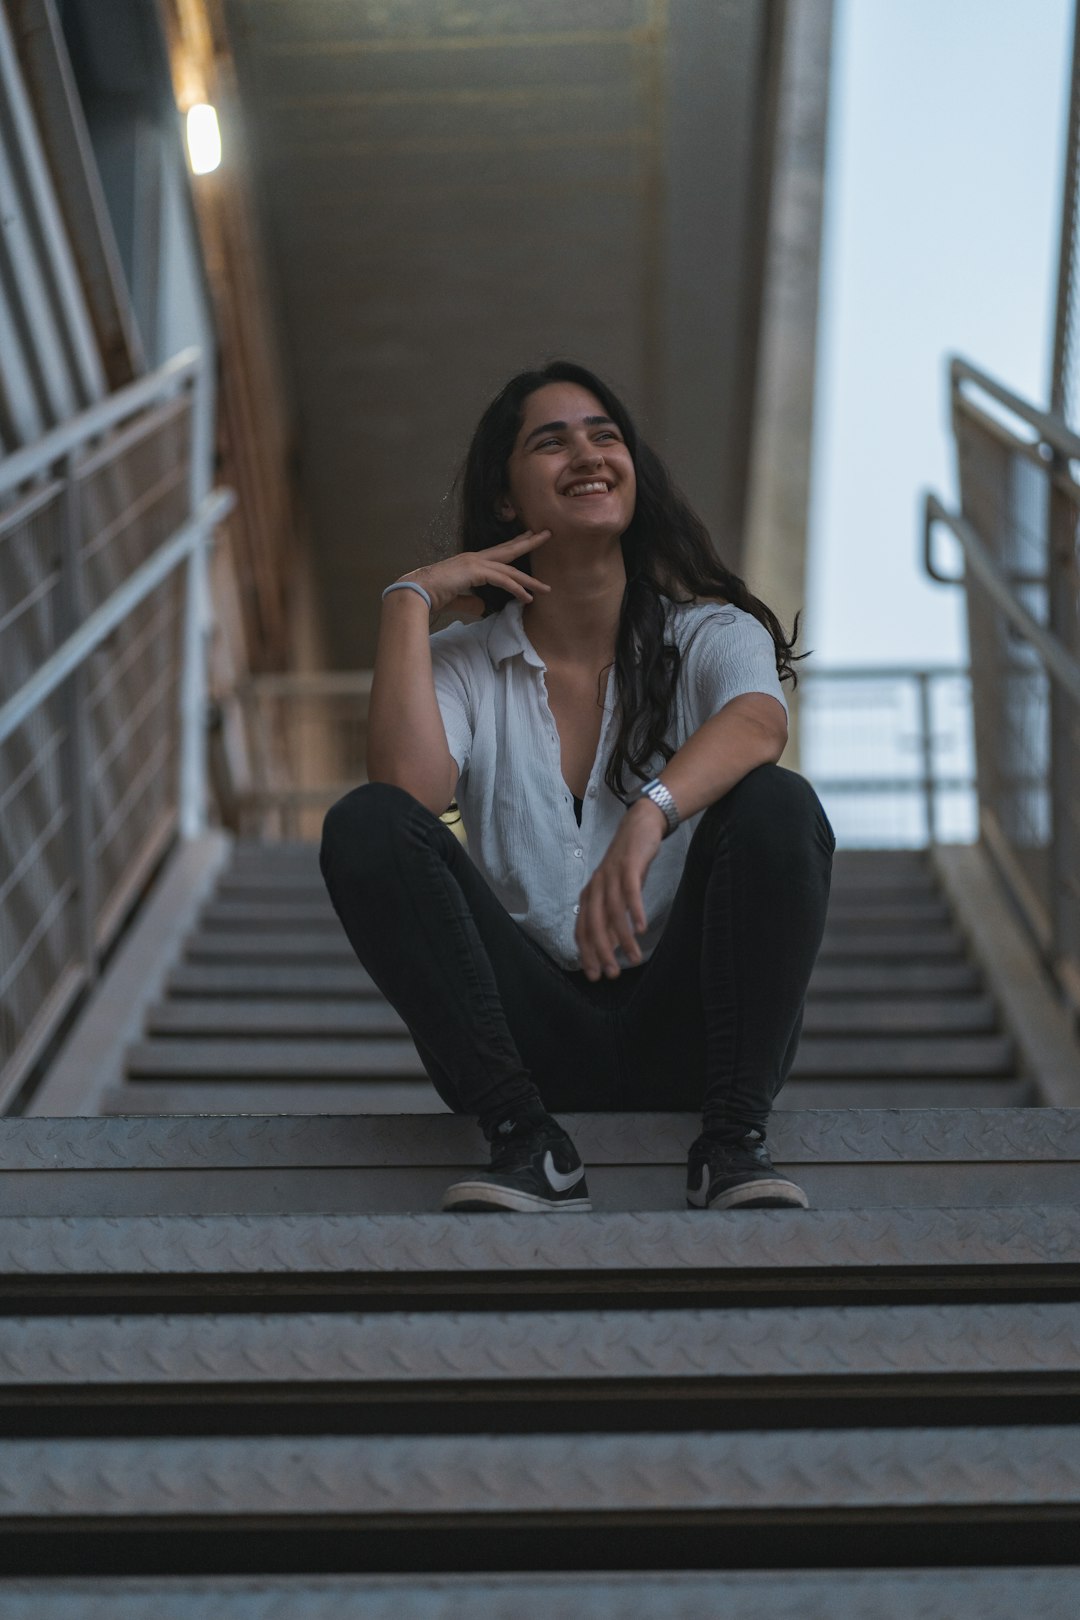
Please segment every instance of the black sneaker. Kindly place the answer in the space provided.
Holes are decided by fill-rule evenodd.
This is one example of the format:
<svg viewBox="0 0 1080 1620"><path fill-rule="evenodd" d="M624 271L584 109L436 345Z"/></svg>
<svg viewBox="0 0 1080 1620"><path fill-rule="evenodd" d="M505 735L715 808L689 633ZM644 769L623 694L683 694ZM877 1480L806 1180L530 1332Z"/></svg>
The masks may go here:
<svg viewBox="0 0 1080 1620"><path fill-rule="evenodd" d="M572 1141L554 1119L539 1107L502 1122L492 1137L490 1170L450 1186L443 1197L442 1208L459 1212L538 1211L590 1212L591 1208L583 1165Z"/></svg>
<svg viewBox="0 0 1080 1620"><path fill-rule="evenodd" d="M764 1138L752 1132L741 1140L729 1143L715 1142L702 1134L691 1147L688 1155L687 1203L690 1207L717 1209L746 1208L807 1208L809 1200L802 1189L776 1171L764 1146Z"/></svg>

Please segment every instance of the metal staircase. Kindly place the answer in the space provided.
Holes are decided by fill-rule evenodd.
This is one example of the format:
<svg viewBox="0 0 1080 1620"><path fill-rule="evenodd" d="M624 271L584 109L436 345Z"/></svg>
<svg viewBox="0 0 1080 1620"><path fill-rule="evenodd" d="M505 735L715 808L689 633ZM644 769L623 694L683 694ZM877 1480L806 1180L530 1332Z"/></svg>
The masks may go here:
<svg viewBox="0 0 1080 1620"><path fill-rule="evenodd" d="M582 1115L569 1121L588 1165L596 1213L574 1218L434 1214L442 1186L479 1155L475 1125L441 1113L399 1022L350 959L318 884L312 848L238 843L97 1117L0 1120L0 1412L9 1438L0 1451L0 1609L6 1617L335 1616L700 1616L1075 1616L1080 1606L1080 1110L1039 1106L1039 1092L960 941L923 852L838 852L829 926L810 992L803 1044L771 1130L775 1158L809 1189L813 1209L704 1215L681 1208L684 1154L697 1122L682 1114Z"/></svg>

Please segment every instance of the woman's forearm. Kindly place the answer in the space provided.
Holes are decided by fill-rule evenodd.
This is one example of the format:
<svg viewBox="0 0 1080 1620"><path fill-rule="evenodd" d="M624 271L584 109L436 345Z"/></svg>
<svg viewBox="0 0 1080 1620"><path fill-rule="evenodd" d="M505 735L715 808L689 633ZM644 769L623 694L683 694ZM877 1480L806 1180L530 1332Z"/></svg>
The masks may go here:
<svg viewBox="0 0 1080 1620"><path fill-rule="evenodd" d="M687 819L723 797L740 780L759 765L778 761L787 742L787 724L781 704L766 694L749 694L733 699L692 734L659 774L675 801L681 820ZM646 798L638 814L654 814L663 824L663 812Z"/></svg>
<svg viewBox="0 0 1080 1620"><path fill-rule="evenodd" d="M450 753L433 681L427 605L417 592L400 590L383 599L370 698L367 739L367 771L369 781L387 783L403 788L436 814L441 814L452 800L457 780L457 766Z"/></svg>

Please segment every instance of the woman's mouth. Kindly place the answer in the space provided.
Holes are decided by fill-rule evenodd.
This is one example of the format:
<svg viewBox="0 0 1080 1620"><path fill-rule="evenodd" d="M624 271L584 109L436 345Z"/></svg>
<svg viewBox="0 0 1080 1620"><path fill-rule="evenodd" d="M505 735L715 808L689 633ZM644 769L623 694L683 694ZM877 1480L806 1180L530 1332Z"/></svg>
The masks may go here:
<svg viewBox="0 0 1080 1620"><path fill-rule="evenodd" d="M568 498L581 498L606 495L610 493L610 485L600 479L595 481L584 481L568 486L563 493Z"/></svg>

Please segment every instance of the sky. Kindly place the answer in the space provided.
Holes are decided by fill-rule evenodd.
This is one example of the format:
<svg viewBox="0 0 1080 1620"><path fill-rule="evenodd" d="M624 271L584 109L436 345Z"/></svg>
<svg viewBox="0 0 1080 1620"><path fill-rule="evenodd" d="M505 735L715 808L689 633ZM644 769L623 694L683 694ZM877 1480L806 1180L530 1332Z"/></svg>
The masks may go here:
<svg viewBox="0 0 1080 1620"><path fill-rule="evenodd" d="M929 486L954 507L958 504L946 385L946 357L957 352L1037 404L1048 401L1072 14L1071 0L836 0L809 541L805 646L815 649L815 666L967 662L962 592L930 582L921 564L921 492ZM934 557L948 573L958 570L958 546L939 528Z"/></svg>

